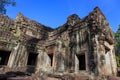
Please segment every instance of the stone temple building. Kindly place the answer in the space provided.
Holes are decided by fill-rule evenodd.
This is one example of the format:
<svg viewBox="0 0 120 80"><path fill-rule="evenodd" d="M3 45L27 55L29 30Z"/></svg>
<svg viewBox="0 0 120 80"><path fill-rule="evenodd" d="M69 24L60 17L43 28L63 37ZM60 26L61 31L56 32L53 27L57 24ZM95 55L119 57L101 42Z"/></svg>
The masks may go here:
<svg viewBox="0 0 120 80"><path fill-rule="evenodd" d="M61 73L63 74L67 73L88 74L92 74L97 76L108 75L116 75L117 71L117 70L114 47L114 38L113 33L108 22L107 21L104 15L98 7L96 7L93 11L89 13L89 15L83 18L82 19L77 16L79 15L74 14L68 17L66 23L59 27L55 29L45 26L35 21L28 18L27 18L20 13L17 15L16 19L12 19L5 15L0 15L0 73L2 74L8 72L13 72L18 71L23 72L27 72L32 74L37 73L44 72L52 74L57 74Z"/></svg>

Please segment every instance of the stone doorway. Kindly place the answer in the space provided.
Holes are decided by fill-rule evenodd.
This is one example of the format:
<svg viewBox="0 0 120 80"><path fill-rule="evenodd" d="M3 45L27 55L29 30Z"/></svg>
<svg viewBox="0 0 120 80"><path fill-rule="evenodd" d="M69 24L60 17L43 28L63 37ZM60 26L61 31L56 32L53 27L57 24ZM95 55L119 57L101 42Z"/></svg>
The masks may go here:
<svg viewBox="0 0 120 80"><path fill-rule="evenodd" d="M9 51L0 50L0 65L7 65L8 63L8 62L10 55L11 52Z"/></svg>
<svg viewBox="0 0 120 80"><path fill-rule="evenodd" d="M52 66L53 62L53 54L48 54L50 61L50 66Z"/></svg>
<svg viewBox="0 0 120 80"><path fill-rule="evenodd" d="M38 54L33 53L29 53L27 65L35 66L37 61L37 58Z"/></svg>
<svg viewBox="0 0 120 80"><path fill-rule="evenodd" d="M77 55L78 60L79 64L78 68L79 66L79 70L86 70L86 63L85 54L81 54L83 55Z"/></svg>
<svg viewBox="0 0 120 80"><path fill-rule="evenodd" d="M36 69L37 59L38 54L34 53L29 53L28 57L27 68L27 72L30 73L34 73Z"/></svg>

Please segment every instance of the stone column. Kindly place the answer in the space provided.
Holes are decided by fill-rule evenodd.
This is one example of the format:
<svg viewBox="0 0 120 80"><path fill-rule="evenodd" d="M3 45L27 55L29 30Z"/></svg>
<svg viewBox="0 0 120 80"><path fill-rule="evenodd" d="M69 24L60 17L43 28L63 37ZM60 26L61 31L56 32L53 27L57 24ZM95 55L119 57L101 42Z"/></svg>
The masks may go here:
<svg viewBox="0 0 120 80"><path fill-rule="evenodd" d="M9 68L10 67L13 67L14 66L14 62L16 58L19 47L20 44L17 44L13 49L10 56L8 63Z"/></svg>
<svg viewBox="0 0 120 80"><path fill-rule="evenodd" d="M8 66L11 67L25 67L27 63L27 58L28 54L26 53L28 53L25 46L20 44L19 42L12 52L10 56Z"/></svg>

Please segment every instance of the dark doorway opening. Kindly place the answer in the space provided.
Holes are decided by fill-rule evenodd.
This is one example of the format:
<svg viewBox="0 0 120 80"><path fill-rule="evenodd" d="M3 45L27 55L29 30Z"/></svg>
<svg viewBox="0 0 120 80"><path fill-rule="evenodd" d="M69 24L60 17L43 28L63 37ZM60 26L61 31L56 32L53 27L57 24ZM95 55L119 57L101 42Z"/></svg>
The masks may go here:
<svg viewBox="0 0 120 80"><path fill-rule="evenodd" d="M34 73L36 69L37 58L38 54L34 53L29 53L28 58L27 66L28 64L27 68L27 72L30 73Z"/></svg>
<svg viewBox="0 0 120 80"><path fill-rule="evenodd" d="M52 67L53 61L53 54L48 54L48 55L50 59L50 64Z"/></svg>
<svg viewBox="0 0 120 80"><path fill-rule="evenodd" d="M37 61L37 58L38 54L33 53L29 53L27 65L35 66Z"/></svg>
<svg viewBox="0 0 120 80"><path fill-rule="evenodd" d="M86 61L85 63L86 59L85 61L85 55L78 55L77 58L78 56L79 64L79 70L86 70Z"/></svg>
<svg viewBox="0 0 120 80"><path fill-rule="evenodd" d="M7 65L10 55L11 52L10 51L6 51L0 50L0 65Z"/></svg>

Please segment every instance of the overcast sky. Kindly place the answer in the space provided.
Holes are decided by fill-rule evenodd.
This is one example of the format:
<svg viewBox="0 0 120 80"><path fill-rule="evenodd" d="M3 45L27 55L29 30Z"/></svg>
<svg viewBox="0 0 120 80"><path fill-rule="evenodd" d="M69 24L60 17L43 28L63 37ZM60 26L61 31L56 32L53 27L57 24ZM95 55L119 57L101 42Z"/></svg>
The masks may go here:
<svg viewBox="0 0 120 80"><path fill-rule="evenodd" d="M19 12L24 13L22 14L29 18L31 18L30 19L38 21L38 22L50 27L55 28L65 23L68 16L75 13L75 14L79 15L80 18L82 18L86 16L97 6L100 8L106 17L114 32L115 31L116 31L120 22L120 0L15 0L17 4L16 7L7 6L7 15L12 18L15 18Z"/></svg>

